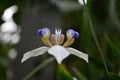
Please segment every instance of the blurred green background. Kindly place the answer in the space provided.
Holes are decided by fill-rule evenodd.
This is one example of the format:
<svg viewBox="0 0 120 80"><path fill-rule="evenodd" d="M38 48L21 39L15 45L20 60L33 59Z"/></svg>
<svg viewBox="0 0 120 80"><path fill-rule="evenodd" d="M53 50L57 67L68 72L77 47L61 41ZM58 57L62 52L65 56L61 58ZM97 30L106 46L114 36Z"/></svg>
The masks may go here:
<svg viewBox="0 0 120 80"><path fill-rule="evenodd" d="M120 49L119 51L120 45L120 1L118 0L88 0L86 6L80 5L77 0L1 0L0 5L0 80L40 80L71 80L71 75L79 80L120 80ZM89 63L87 63L83 60L71 55L66 59L63 61L63 65L58 65L54 60L50 58L51 56L46 54L38 57L32 58L23 63L20 63L22 57L25 52L36 48L44 45L36 34L36 31L40 28L44 28L42 27L47 27L51 29L53 33L56 27L57 28L62 28L63 32L64 33L65 33L67 29L71 28L79 32L80 36L74 43L71 47L75 48L88 54L89 56ZM9 8L15 5L16 5L18 10L17 11L13 16L13 21L15 25L16 23L16 29L14 29L15 27L11 26L8 31L1 31L4 29L1 25L8 22L2 19L5 9ZM96 45L95 39L93 34L95 31L95 34L100 45ZM100 47L103 57L104 58L102 59L98 46ZM105 61L105 65L104 66L103 60L104 59ZM105 66L106 64L106 67L108 71L107 73L105 67ZM35 72L30 73L33 69ZM94 31L92 29L91 31L91 27L93 27ZM27 78L24 76L28 75ZM88 13L87 11L88 8Z"/></svg>

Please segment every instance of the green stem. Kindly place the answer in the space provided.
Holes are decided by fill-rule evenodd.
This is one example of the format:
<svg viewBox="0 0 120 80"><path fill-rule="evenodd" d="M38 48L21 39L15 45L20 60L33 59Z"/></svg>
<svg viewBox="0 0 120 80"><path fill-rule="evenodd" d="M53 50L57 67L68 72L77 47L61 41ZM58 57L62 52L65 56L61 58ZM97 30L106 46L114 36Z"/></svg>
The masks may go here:
<svg viewBox="0 0 120 80"><path fill-rule="evenodd" d="M37 72L49 63L53 61L54 59L55 58L52 57L48 58L40 64L35 68L26 76L21 80L29 80L29 78L30 78Z"/></svg>
<svg viewBox="0 0 120 80"><path fill-rule="evenodd" d="M87 14L88 19L90 26L93 38L94 38L96 45L100 53L100 55L102 59L104 66L106 72L109 80L110 80L109 72L104 58L102 52L103 54L101 47L100 49L100 45L97 39L93 26L91 18L89 14L88 9L86 5L84 0L83 1L85 6L85 10Z"/></svg>
<svg viewBox="0 0 120 80"><path fill-rule="evenodd" d="M79 80L89 80L80 72L78 71L80 70L75 69L77 68L72 67L73 72L76 74Z"/></svg>

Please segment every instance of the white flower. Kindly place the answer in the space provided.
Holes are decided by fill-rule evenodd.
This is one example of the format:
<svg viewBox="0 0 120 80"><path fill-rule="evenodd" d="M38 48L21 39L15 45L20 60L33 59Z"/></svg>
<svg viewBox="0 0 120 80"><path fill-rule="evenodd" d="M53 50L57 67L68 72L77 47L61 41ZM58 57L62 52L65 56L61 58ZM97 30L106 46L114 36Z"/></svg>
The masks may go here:
<svg viewBox="0 0 120 80"><path fill-rule="evenodd" d="M78 0L78 1L80 5L84 5L84 2L85 2L85 5L87 3L87 0ZM83 1L85 1L83 2Z"/></svg>
<svg viewBox="0 0 120 80"><path fill-rule="evenodd" d="M42 41L48 46L45 46L35 49L31 51L26 52L23 57L21 62L23 62L28 59L32 57L38 56L43 54L47 52L51 55L54 56L58 63L58 64L62 64L60 63L71 54L78 56L80 58L81 58L87 62L88 62L88 55L82 52L70 47L67 46L70 46L74 41L74 39L79 37L79 33L71 29L67 31L67 40L64 44L63 43L64 41L64 36L65 35L61 34L61 30L59 29L57 30L56 28L55 34L52 34L51 37L51 43L49 39L50 37L50 30L47 28L42 28L44 29L39 29L37 33L42 39ZM61 45L63 44L63 46Z"/></svg>

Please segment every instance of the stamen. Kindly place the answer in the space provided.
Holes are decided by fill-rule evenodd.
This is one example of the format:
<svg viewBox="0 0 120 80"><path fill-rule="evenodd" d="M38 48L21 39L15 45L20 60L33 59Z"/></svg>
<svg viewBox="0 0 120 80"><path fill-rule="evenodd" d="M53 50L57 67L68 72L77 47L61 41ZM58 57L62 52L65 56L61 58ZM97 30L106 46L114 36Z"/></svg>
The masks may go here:
<svg viewBox="0 0 120 80"><path fill-rule="evenodd" d="M61 34L61 29L57 29L55 30L55 34L52 34L51 37L51 43L49 40L50 34L50 30L47 28L42 28L44 29L39 29L37 32L38 36L40 36L41 37L43 42L45 43L43 44L47 44L46 45L51 47L53 45L59 45L64 44L62 45L65 47L67 47L73 44L74 43L74 39L79 37L79 33L73 30L74 29L69 29L66 34L67 38L67 41L63 44L63 43L64 41L64 34Z"/></svg>
<svg viewBox="0 0 120 80"><path fill-rule="evenodd" d="M56 34L52 34L51 37L51 41L53 45L58 45L56 44L57 42L56 41L57 37L56 39ZM59 45L63 44L64 40L64 34L60 34Z"/></svg>
<svg viewBox="0 0 120 80"><path fill-rule="evenodd" d="M61 34L60 37L60 44L63 44L65 36L63 35L65 34Z"/></svg>
<svg viewBox="0 0 120 80"><path fill-rule="evenodd" d="M56 34L52 34L51 37L51 41L54 46L56 43Z"/></svg>

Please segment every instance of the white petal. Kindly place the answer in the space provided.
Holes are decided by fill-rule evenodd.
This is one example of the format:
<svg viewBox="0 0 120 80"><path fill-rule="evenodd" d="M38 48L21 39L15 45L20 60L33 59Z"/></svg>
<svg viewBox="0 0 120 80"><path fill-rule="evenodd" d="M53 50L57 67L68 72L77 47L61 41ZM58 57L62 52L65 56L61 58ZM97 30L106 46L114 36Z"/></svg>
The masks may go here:
<svg viewBox="0 0 120 80"><path fill-rule="evenodd" d="M75 77L71 78L74 80L79 80Z"/></svg>
<svg viewBox="0 0 120 80"><path fill-rule="evenodd" d="M49 48L45 46L43 47L42 47L35 49L31 51L26 52L23 57L21 61L22 62L23 62L28 59L32 57L41 55L45 53Z"/></svg>
<svg viewBox="0 0 120 80"><path fill-rule="evenodd" d="M87 62L88 62L88 54L86 54L77 50L73 48L66 48L68 52L79 57L83 59Z"/></svg>
<svg viewBox="0 0 120 80"><path fill-rule="evenodd" d="M49 54L53 55L59 64L61 64L61 63L65 58L69 56L70 53L63 47L58 45L54 45L56 46L51 47L48 51Z"/></svg>
<svg viewBox="0 0 120 80"><path fill-rule="evenodd" d="M83 3L83 0L78 0L78 1L80 5L84 5L84 3L85 2L86 5L87 1L88 0L84 0L84 1Z"/></svg>

